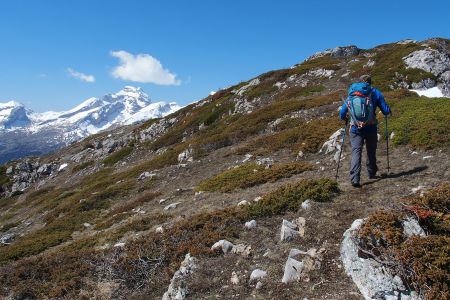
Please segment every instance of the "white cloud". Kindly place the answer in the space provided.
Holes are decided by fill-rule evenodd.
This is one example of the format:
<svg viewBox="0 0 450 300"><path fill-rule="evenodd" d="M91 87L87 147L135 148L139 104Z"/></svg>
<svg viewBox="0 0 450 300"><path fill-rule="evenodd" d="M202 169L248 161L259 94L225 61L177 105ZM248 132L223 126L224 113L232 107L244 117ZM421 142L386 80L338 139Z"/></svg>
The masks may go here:
<svg viewBox="0 0 450 300"><path fill-rule="evenodd" d="M82 81L89 82L95 82L95 78L93 75L89 75L79 72L76 71L70 68L67 69L67 70L70 76L74 78L78 79Z"/></svg>
<svg viewBox="0 0 450 300"><path fill-rule="evenodd" d="M125 51L113 51L109 54L119 59L119 65L113 69L111 73L113 77L125 80L143 83L152 83L160 85L178 85L182 82L176 78L176 74L171 73L169 70L163 68L162 64L155 58L148 54L140 54L134 55Z"/></svg>

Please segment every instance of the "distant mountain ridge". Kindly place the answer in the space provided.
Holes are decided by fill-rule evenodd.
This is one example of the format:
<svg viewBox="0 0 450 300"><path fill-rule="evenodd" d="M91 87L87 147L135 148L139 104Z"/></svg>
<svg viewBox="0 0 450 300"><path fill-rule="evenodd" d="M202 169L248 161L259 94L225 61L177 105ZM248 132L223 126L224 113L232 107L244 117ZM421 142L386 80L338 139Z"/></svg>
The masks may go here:
<svg viewBox="0 0 450 300"><path fill-rule="evenodd" d="M161 118L181 108L177 103L158 102L152 103L149 96L139 87L126 86L115 94L108 94L100 98L89 98L71 110L60 112L51 111L42 113L36 113L17 102L11 101L4 103L0 103L0 162L3 162L29 155L42 155L85 137L119 125L128 125L154 118Z"/></svg>

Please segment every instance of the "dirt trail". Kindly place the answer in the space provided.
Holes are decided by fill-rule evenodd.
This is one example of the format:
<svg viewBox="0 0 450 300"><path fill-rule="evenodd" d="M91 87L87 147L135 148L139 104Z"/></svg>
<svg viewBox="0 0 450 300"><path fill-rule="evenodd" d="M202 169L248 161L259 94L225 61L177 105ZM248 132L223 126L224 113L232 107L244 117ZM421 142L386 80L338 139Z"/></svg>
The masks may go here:
<svg viewBox="0 0 450 300"><path fill-rule="evenodd" d="M289 213L285 216L259 220L256 229L249 231L243 230L243 235L235 242L252 246L252 255L247 258L233 254L229 254L202 259L198 270L193 274L188 283L191 299L304 299L363 299L356 287L344 272L340 260L340 243L344 232L355 219L365 217L371 212L380 208L387 208L400 205L398 200L412 193L412 189L421 186L429 188L450 179L448 152L443 150L414 152L404 147L393 149L390 156L391 171L388 175L384 174L386 169L385 148L380 144L378 156L381 177L370 181L365 174L365 165L363 165L362 188L357 190L351 186L348 179L349 165L349 155L344 155L338 182L342 192L331 203L313 203L311 209L307 211L301 209L295 213ZM281 282L284 266L290 249L295 248L306 251L311 248L318 248L324 247L326 251L319 270L314 270L309 275L309 281L286 285ZM258 195L287 182L307 177L334 177L335 163L331 161L329 156L314 155L306 159L313 163L320 161L318 165L326 169L309 172L277 182L241 191L236 195L210 195L206 199L217 204L221 201L213 201L216 197L230 201L241 199L249 200ZM306 217L306 233L304 238L291 242L280 242L280 228L282 219L292 220L300 216ZM251 271L258 268L268 271L268 277L264 282L263 287L257 290L254 284L250 285L248 281ZM236 286L230 282L232 272L236 272L240 281ZM275 158L281 160L287 159L282 154Z"/></svg>

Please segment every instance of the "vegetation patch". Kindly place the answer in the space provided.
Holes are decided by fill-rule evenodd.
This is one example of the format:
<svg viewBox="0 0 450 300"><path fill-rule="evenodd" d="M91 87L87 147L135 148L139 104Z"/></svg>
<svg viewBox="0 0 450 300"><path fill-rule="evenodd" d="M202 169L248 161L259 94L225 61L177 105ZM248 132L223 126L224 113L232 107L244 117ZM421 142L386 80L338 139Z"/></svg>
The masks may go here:
<svg viewBox="0 0 450 300"><path fill-rule="evenodd" d="M9 177L6 174L6 170L7 170L6 166L2 165L0 165L0 186L6 184L8 184L10 181Z"/></svg>
<svg viewBox="0 0 450 300"><path fill-rule="evenodd" d="M115 298L138 293L159 296L167 285L173 273L178 267L180 262L188 252L195 256L216 255L210 251L211 245L220 239L232 240L238 237L244 223L249 217L260 218L298 209L303 201L309 199L329 202L338 191L336 182L326 179L319 180L302 180L283 189L277 190L263 197L262 201L244 207L236 206L213 212L205 212L176 223L162 234L150 232L144 237L133 242L128 242L125 248L114 248L103 250L89 250L84 248L95 246L97 237L81 240L70 246L65 246L62 251L55 251L15 262L10 262L6 265L0 267L0 295L7 296L12 292L16 298L80 298L84 296L89 298L99 293L99 282L117 282L112 293ZM146 230L166 220L167 216L162 215L131 222L118 229L108 239L114 240L129 231Z"/></svg>
<svg viewBox="0 0 450 300"><path fill-rule="evenodd" d="M242 189L269 182L274 182L282 178L287 178L305 171L313 169L313 166L307 163L301 162L294 162L296 163L278 164L266 169L263 165L259 165L255 163L248 163L225 171L209 179L203 181L198 185L197 190L213 192L232 192L238 189Z"/></svg>
<svg viewBox="0 0 450 300"><path fill-rule="evenodd" d="M389 131L394 133L393 144L400 145L408 144L414 147L426 149L430 149L438 147L446 147L450 146L450 135L447 133L450 132L450 101L445 98L430 98L414 96L388 99L388 102L392 109L393 113L393 117L389 118L388 122ZM380 120L380 132L385 133L385 124L384 120Z"/></svg>
<svg viewBox="0 0 450 300"><path fill-rule="evenodd" d="M418 196L404 199L404 210L378 211L369 216L359 231L360 245L364 253L384 264L408 283L411 288L416 290L426 299L448 299L450 295L449 285L450 281L450 213L450 184L446 183L441 186L429 192L422 197ZM407 216L417 218L427 234L426 236L413 236L408 238L403 232L402 222Z"/></svg>
<svg viewBox="0 0 450 300"><path fill-rule="evenodd" d="M94 165L95 163L95 161L93 160L91 160L77 165L72 168L72 173L75 173L85 169L89 167Z"/></svg>
<svg viewBox="0 0 450 300"><path fill-rule="evenodd" d="M128 146L116 151L103 160L103 162L105 165L106 166L112 166L125 158L130 155L133 150L133 148L129 146Z"/></svg>

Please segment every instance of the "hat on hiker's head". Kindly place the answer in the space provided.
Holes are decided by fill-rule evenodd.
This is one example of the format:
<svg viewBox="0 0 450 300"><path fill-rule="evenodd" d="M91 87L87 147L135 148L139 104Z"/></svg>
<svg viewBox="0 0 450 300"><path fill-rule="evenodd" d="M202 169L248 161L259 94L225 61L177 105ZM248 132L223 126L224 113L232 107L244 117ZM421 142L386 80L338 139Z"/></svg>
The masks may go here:
<svg viewBox="0 0 450 300"><path fill-rule="evenodd" d="M366 75L362 75L360 78L360 81L363 82L365 82L371 84L371 76L367 74L364 74Z"/></svg>

